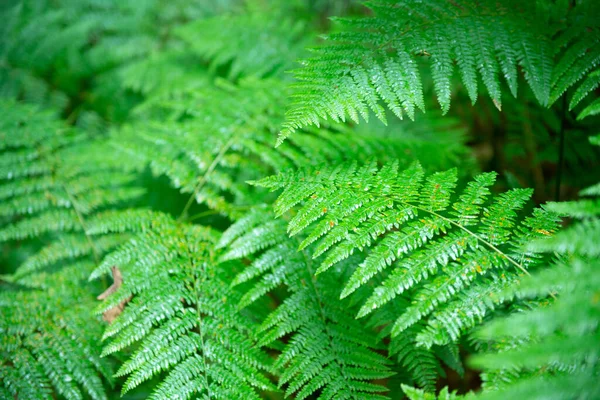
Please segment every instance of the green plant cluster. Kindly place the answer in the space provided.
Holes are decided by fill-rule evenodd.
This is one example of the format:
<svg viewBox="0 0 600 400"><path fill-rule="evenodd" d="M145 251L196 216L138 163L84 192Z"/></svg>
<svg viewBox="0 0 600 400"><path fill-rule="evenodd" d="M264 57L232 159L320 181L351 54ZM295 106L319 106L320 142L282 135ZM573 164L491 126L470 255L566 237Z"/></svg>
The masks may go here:
<svg viewBox="0 0 600 400"><path fill-rule="evenodd" d="M600 3L589 0L496 1L438 0L309 1L217 0L8 0L0 8L0 399L357 399L598 399L600 395L600 172Z"/></svg>

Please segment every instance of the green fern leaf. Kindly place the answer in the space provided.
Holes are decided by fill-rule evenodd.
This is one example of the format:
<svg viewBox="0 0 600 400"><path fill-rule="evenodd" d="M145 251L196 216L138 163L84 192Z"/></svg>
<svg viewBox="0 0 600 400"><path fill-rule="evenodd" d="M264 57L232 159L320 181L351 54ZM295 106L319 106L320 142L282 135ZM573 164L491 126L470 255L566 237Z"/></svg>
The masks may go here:
<svg viewBox="0 0 600 400"><path fill-rule="evenodd" d="M380 345L375 335L362 327L332 294L330 289L337 278L328 274L315 278L312 264L305 253L297 250L298 242L286 236L284 223L270 224L274 216L265 210L257 210L234 224L223 236L226 240L221 242L221 246L227 246L230 250L224 255L225 260L246 257L252 257L252 263L234 279L234 286L253 280L253 285L239 305L245 307L283 284L292 293L266 319L259 330L262 345L271 345L284 336L291 335L290 339L278 356L274 367L279 371L279 386L286 386L286 396L304 399L315 393L322 399L339 398L386 398L375 393L386 391L384 387L369 382L373 380L385 378L393 374L388 368L386 359L376 352ZM255 238L268 245L263 248L247 245Z"/></svg>
<svg viewBox="0 0 600 400"><path fill-rule="evenodd" d="M346 282L340 297L347 297L381 273L385 278L360 309L357 317L363 317L409 289L415 290L414 303L399 316L391 332L393 337L420 321L426 321L435 310L443 321L453 316L454 300L465 294L480 317L487 315L504 297L479 307L476 300L494 291L500 270L503 281L513 281L520 273L539 264L539 258L511 243L520 243L532 237L547 237L557 229L557 218L538 209L532 217L518 223L518 213L531 194L531 190L517 189L499 195L488 206L489 187L494 181L494 174L485 174L477 177L455 201L453 196L457 172L452 170L431 175L423 181L424 172L417 163L400 173L395 162L379 168L372 162L361 167L351 164L288 172L266 178L255 183L273 190L284 189L274 206L279 216L300 204L299 208L287 225L292 236L306 230L308 237L300 247L315 242L313 257L324 256L317 273L325 272L355 252L361 252L364 259ZM472 315L459 315L459 333L473 327ZM427 329L442 330L441 325L431 319ZM457 338L458 332L454 333L440 344L446 344ZM420 343L431 347L434 341Z"/></svg>
<svg viewBox="0 0 600 400"><path fill-rule="evenodd" d="M572 226L547 241L554 244L550 249L545 241L533 240L528 243L529 248L538 251L558 251L563 256L545 270L503 290L504 294L521 298L546 297L548 292L558 294L552 299L541 301L538 307L489 323L477 332L477 338L497 342L522 341L516 345L502 351L483 353L472 358L472 364L484 369L493 376L508 371L515 371L512 378L492 390L485 392L481 397L487 399L499 399L508 396L517 396L535 399L554 398L596 397L600 392L597 378L600 353L598 334L600 315L595 298L600 278L597 256L597 243L600 233L594 226L598 219L598 204L587 201L556 203L548 205L549 209L572 216L578 220ZM577 238L589 238L588 242ZM573 245L572 240L577 240L577 244Z"/></svg>
<svg viewBox="0 0 600 400"><path fill-rule="evenodd" d="M552 52L547 28L536 19L536 7L513 4L500 8L492 1L475 6L467 2L452 3L430 2L405 5L383 0L368 3L375 15L365 20L341 20L342 31L329 36L328 45L315 50L315 56L303 61L304 68L294 72L298 81L294 86L293 101L278 140L278 146L294 131L308 125L319 125L319 120L331 118L335 121L344 121L347 115L357 123L359 114L367 121L369 109L385 122L378 100L382 100L399 118L405 113L413 120L415 108L424 109L421 79L416 61L422 56L430 57L433 83L442 110L445 114L450 106L453 64L456 59L462 80L472 101L477 99L477 75L481 75L484 85L497 107L501 108L500 70L505 77L514 96L516 92L517 65L522 67L526 79L541 105L548 105L552 70Z"/></svg>
<svg viewBox="0 0 600 400"><path fill-rule="evenodd" d="M120 301L125 297L132 297L131 301L105 333L105 339L111 339L105 347L104 355L138 344L137 348L117 372L117 376L128 376L122 391L126 393L161 372L167 373L152 393L152 399L190 398L195 395L257 399L259 390L276 390L263 373L270 370L268 356L253 346L252 321L238 312L236 305L240 300L240 295L229 288L232 265L216 265L218 233L206 228L179 223L164 215L152 221L152 228L141 232L129 242L107 256L92 275L92 279L101 276L114 264L122 271L125 284L109 297L109 304ZM152 273L160 265L160 273Z"/></svg>

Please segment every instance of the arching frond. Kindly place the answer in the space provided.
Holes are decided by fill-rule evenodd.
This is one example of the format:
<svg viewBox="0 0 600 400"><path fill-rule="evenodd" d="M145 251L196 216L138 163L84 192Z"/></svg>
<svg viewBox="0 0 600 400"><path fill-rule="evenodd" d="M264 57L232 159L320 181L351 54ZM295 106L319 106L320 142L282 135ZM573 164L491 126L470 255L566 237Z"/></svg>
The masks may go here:
<svg viewBox="0 0 600 400"><path fill-rule="evenodd" d="M362 252L364 260L346 282L340 297L345 298L379 274L384 274L385 280L375 288L358 313L358 317L363 317L407 291L411 291L412 304L397 319L391 331L393 337L423 320L427 321L427 328L416 337L423 346L447 344L505 300L498 292L540 261L532 252L521 250L519 246L530 238L550 236L558 226L554 214L538 209L529 217L519 222L517 212L522 209L531 194L529 190L513 190L497 196L489 203L489 187L494 183L495 173L478 175L457 197L452 196L456 185L456 171L452 170L427 176L418 163L400 172L397 163L391 162L380 168L374 162L358 167L356 163L286 172L254 183L273 190L284 189L274 206L279 216L300 205L288 224L288 233L293 236L305 231L306 237L299 246L301 250L314 245L313 258L324 256L315 273L321 274L356 252Z"/></svg>
<svg viewBox="0 0 600 400"><path fill-rule="evenodd" d="M464 131L450 121L441 124L438 120L431 123L444 127L448 132L418 136L409 128L403 128L405 133L391 138L384 132L369 130L353 136L347 127L335 124L328 129L310 129L300 132L276 150L272 146L279 122L283 117L284 94L281 81L249 78L234 85L222 79L202 89L187 92L182 98L156 97L140 109L140 120L124 127L114 134L113 145L129 162L142 168L149 165L155 175L166 175L175 187L197 202L235 218L239 213L238 207L260 202L261 194L249 188L246 182L281 170L326 162L330 163L354 159L366 161L369 157L384 160L395 158L408 165L415 155L423 155L426 167L431 170L441 166L447 166L460 159L466 168L473 168L465 146ZM451 142L443 156L430 157L432 148ZM154 120L150 115L169 115L167 120ZM421 124L413 129L428 130L432 124Z"/></svg>
<svg viewBox="0 0 600 400"><path fill-rule="evenodd" d="M424 110L423 88L418 59L426 57L431 59L431 74L438 100L444 112L448 112L452 88L451 81L455 63L472 102L478 97L478 75L495 104L500 108L502 93L499 76L504 76L513 96L517 91L518 66L522 68L527 81L541 104L546 105L549 101L552 66L552 50L546 14L533 4L514 1L500 6L495 1L484 1L475 5L467 1L451 2L437 1L402 3L389 0L382 0L367 3L375 15L369 18L341 20L341 32L329 35L328 45L314 50L316 55L303 61L304 67L294 73L298 80L293 95L293 103L288 113L278 143L280 143L294 131L307 125L318 125L321 119L345 120L348 116L357 123L359 115L368 121L370 110L380 119L385 120L383 104L401 118L406 114L413 120L416 109Z"/></svg>
<svg viewBox="0 0 600 400"><path fill-rule="evenodd" d="M106 330L104 355L135 346L135 350L117 372L116 376L128 376L122 391L126 393L153 377L165 373L151 395L152 399L187 399L196 396L231 398L258 399L262 390L276 390L264 374L270 370L270 358L254 346L254 333L251 319L237 312L236 304L240 301L240 294L228 287L235 266L217 264L218 255L215 249L218 233L208 228L179 223L165 215L152 219L152 223L130 241L108 255L91 275L91 279L98 278L108 272L112 266L117 266L123 274L123 284L110 295L99 311L111 308L125 299L131 299L124 310Z"/></svg>

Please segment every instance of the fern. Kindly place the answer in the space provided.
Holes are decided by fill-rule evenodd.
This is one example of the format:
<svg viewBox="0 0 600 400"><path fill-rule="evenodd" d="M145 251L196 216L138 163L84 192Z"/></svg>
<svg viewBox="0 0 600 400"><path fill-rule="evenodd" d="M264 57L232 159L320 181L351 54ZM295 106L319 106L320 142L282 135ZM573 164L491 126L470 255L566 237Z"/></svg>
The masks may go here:
<svg viewBox="0 0 600 400"><path fill-rule="evenodd" d="M393 374L387 367L388 361L375 351L381 346L375 336L359 324L330 290L337 280L335 276L314 278L313 264L304 252L296 252L297 242L285 236L285 224L273 219L272 214L259 209L236 222L223 235L219 246L230 249L223 256L224 260L241 259L247 257L255 258L252 264L234 279L233 284L238 285L251 280L255 282L252 288L242 298L240 306L244 307L283 284L291 293L262 324L258 331L261 335L260 345L269 345L285 336L292 335L278 357L274 367L281 371L279 386L286 385L286 397L295 394L296 399L304 399L317 392L320 399L349 399L386 398L375 393L386 391L385 387L367 382L376 379L383 379Z"/></svg>
<svg viewBox="0 0 600 400"><path fill-rule="evenodd" d="M109 360L100 358L101 348L97 342L102 333L102 324L90 315L89 310L94 307L95 301L88 288L83 287L81 283L86 277L91 265L89 260L72 263L56 274L37 276L31 283L45 286L44 290L4 285L0 298L0 303L3 310L0 322L2 362L0 368L1 393L3 398L51 399L58 395L68 399L106 399L105 385L114 383L112 366Z"/></svg>
<svg viewBox="0 0 600 400"><path fill-rule="evenodd" d="M388 357L397 359L397 364L409 379L405 378L402 382L411 381L420 387L424 388L428 391L434 391L437 378L442 368L441 361L439 355L434 348L425 348L416 344L416 335L423 324L418 324L406 330L402 335L396 336L389 341L388 348ZM394 320L409 307L410 303L409 299L404 299L388 304L373 315L368 322L368 326L375 328L379 331L378 337L383 338L389 336Z"/></svg>
<svg viewBox="0 0 600 400"><path fill-rule="evenodd" d="M480 340L491 340L495 341L521 339L523 343L501 352L477 355L472 360L473 364L493 373L509 370L517 371L514 377L492 391L485 392L482 398L497 399L513 396L535 399L562 398L596 398L600 393L598 382L598 364L600 348L598 338L599 315L597 306L598 268L598 251L597 244L600 234L598 227L599 206L597 200L582 200L575 202L549 204L548 208L577 219L574 224L546 242L533 241L527 246L534 251L558 251L562 256L549 268L521 281L519 285L507 289L508 293L524 298L547 295L548 291L558 292L558 298L547 302L542 306L526 312L516 314L507 319L494 321L478 331L477 336ZM545 369L553 373L542 373Z"/></svg>
<svg viewBox="0 0 600 400"><path fill-rule="evenodd" d="M138 188L129 186L134 177L125 172L109 156L99 161L95 152L103 147L102 142L65 126L53 113L2 99L0 103L1 124L0 154L1 196L0 217L4 225L0 232L0 240L46 239L47 243L35 254L31 255L12 275L3 277L7 287L1 298L3 313L0 322L2 335L0 375L4 389L12 396L23 398L53 398L57 394L69 399L105 399L104 382L114 383L109 362L100 358L100 348L97 343L102 330L99 321L88 313L94 302L93 288L82 283L101 256L124 240L123 233L94 237L89 224L103 215L102 210L139 197L143 192Z"/></svg>
<svg viewBox="0 0 600 400"><path fill-rule="evenodd" d="M203 58L210 61L210 69L214 70L220 67L228 66L228 78L235 78L243 74L255 76L278 75L278 71L285 71L298 58L304 46L303 35L304 28L302 22L295 22L273 12L265 12L263 8L234 16L228 15L222 15L207 19L202 19L187 25L177 30L177 35L190 45L191 49ZM201 41L197 41L198 35L203 35L205 39Z"/></svg>
<svg viewBox="0 0 600 400"><path fill-rule="evenodd" d="M456 171L452 170L431 175L424 181L424 171L418 163L399 173L397 163L389 163L380 168L373 162L360 167L350 164L284 173L264 179L254 183L272 190L285 189L275 204L276 215L282 215L302 201L302 206L288 223L288 233L293 236L307 230L307 236L300 244L300 251L315 242L314 258L325 255L315 273L322 273L357 251L364 252L364 259L345 284L340 298L347 297L380 273L385 273L385 280L375 288L358 313L359 319L386 304L399 295L410 290L413 303L397 319L391 331L394 337L423 319L428 325L417 337L419 343L428 347L434 344L446 344L458 338L461 332L469 328L506 299L496 293L539 262L533 253L519 251L518 244L531 238L549 236L556 228L556 216L538 209L531 216L518 224L517 214L532 193L528 190L513 190L498 196L490 205L486 205L495 176L492 172L476 177L455 201L451 196L456 186ZM469 314L461 313L462 309L472 310ZM385 271L393 264L391 272Z"/></svg>
<svg viewBox="0 0 600 400"><path fill-rule="evenodd" d="M226 0L215 2L177 0L168 2L149 0L142 3L111 0L100 2L93 0L75 1L22 0L8 4L0 10L4 22L0 42L0 73L13 79L1 81L0 92L9 97L23 97L37 103L41 100L48 104L66 109L70 112L69 118L79 122L92 112L113 121L122 121L139 100L136 96L132 96L126 89L140 86L140 81L153 76L139 74L133 83L130 70L155 58L163 59L162 55L180 47L182 41L173 33L183 22L218 14L237 8L240 2L236 0ZM172 82L175 69L173 61L162 80L154 85L165 87L164 78ZM72 100L80 90L89 90L84 99ZM194 74L186 73L186 78L191 78Z"/></svg>
<svg viewBox="0 0 600 400"><path fill-rule="evenodd" d="M132 297L124 311L105 332L104 339L110 339L103 352L104 356L137 344L135 351L117 372L116 376L129 376L121 392L126 393L161 372L167 372L150 397L155 399L190 398L194 396L257 399L259 390L276 390L263 373L270 370L268 355L253 347L252 321L236 312L235 304L239 301L239 295L227 287L233 270L231 265L217 266L215 244L219 236L211 229L179 223L165 215L148 215L139 217L139 224L146 227L135 237L105 258L92 274L91 280L107 273L115 264L122 271L124 284L114 292L99 311L104 311Z"/></svg>
<svg viewBox="0 0 600 400"><path fill-rule="evenodd" d="M454 130L445 134L413 135L391 139L374 129L355 136L348 135L346 126L335 125L327 129L301 131L278 149L272 148L272 140L283 117L283 108L280 104L286 102L278 79L259 80L248 77L235 86L227 81L219 80L201 90L188 91L175 101L168 95L151 98L137 110L140 119L118 131L111 143L134 165L141 169L149 165L155 175L166 175L176 189L190 196L190 203L184 214L187 214L193 201L206 205L217 212L237 218L249 205L261 202L261 193L249 191L246 182L283 169L355 159L364 160L370 157L385 160L398 157L407 165L413 154L422 155L425 165L431 170L441 166L448 166L464 156L465 169L471 168L464 144L464 132L453 125L443 125ZM448 147L443 157L427 157L432 148L450 140L454 143ZM158 114L168 115L168 119L159 121L146 117ZM202 114L195 113L194 109L202 109ZM427 124L419 129L429 129Z"/></svg>
<svg viewBox="0 0 600 400"><path fill-rule="evenodd" d="M430 0L411 2L375 0L362 7L359 1L250 0L180 1L14 0L0 6L0 304L0 398L81 399L134 398L321 399L595 398L599 396L597 289L599 184L580 192L586 199L533 207L529 199L544 203L554 182L556 197L570 198L596 178L597 143L598 105L598 5L591 1L481 2ZM315 44L319 45L298 70L286 73ZM571 216L564 230L558 233L559 215ZM416 118L417 111L435 108L436 97L441 109ZM337 12L346 14L330 27L328 16ZM379 119L357 125L373 111Z"/></svg>
<svg viewBox="0 0 600 400"><path fill-rule="evenodd" d="M565 13L567 23L559 33L557 37L556 44L560 49L559 57L552 75L552 89L550 101L554 102L570 88L577 85L575 90L569 102L569 109L573 109L597 87L597 69L599 53L600 26L597 18L600 14L600 8L593 2L580 2ZM579 119L584 118L589 111L580 111Z"/></svg>
<svg viewBox="0 0 600 400"><path fill-rule="evenodd" d="M409 400L455 400L465 398L472 398L468 396L458 396L455 392L451 392L446 388L442 389L438 395L426 392L422 390L403 385L403 389L407 395Z"/></svg>
<svg viewBox="0 0 600 400"><path fill-rule="evenodd" d="M370 109L380 120L387 121L380 100L400 119L405 114L414 119L416 109L424 110L424 91L417 58L424 56L431 58L431 73L438 100L444 112L449 110L451 93L451 78L455 61L471 101L475 103L478 93L477 75L480 75L486 90L500 109L502 93L499 75L504 75L513 96L517 91L517 67L521 66L528 82L540 103L545 105L549 102L552 62L551 42L544 21L546 17L534 5L515 2L498 7L497 2L487 1L475 5L465 1L451 3L438 1L404 4L393 1L377 1L368 3L376 16L370 18L354 20L341 19L342 32L329 35L329 45L315 50L315 57L304 60L304 68L296 71L295 75L299 82L295 85L294 100L278 140L279 144L297 129L310 124L319 125L319 120L329 117L335 120L344 120L348 116L357 123L359 114L367 121Z"/></svg>

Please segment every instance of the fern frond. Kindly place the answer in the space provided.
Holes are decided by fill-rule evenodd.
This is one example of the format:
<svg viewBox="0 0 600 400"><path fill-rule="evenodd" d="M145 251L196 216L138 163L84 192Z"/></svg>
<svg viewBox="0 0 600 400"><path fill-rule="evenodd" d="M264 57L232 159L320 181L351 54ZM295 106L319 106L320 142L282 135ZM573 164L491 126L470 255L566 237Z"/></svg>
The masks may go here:
<svg viewBox="0 0 600 400"><path fill-rule="evenodd" d="M593 90L594 74L589 72L595 70L598 63L600 34L597 18L600 14L600 9L597 4L583 2L569 9L567 14L564 18L567 23L563 25L555 42L556 47L560 49L559 58L552 74L552 90L550 99L553 103L569 88L585 78L583 82L577 89L571 100L571 109L584 97Z"/></svg>
<svg viewBox="0 0 600 400"><path fill-rule="evenodd" d="M355 164L342 164L335 167L324 166L319 169L292 171L263 179L255 184L275 190L284 189L275 204L276 215L281 215L297 205L302 205L288 223L288 231L292 236L306 230L307 236L301 245L301 249L314 242L313 257L325 256L315 273L319 275L357 251L363 253L364 259L345 284L341 297L346 297L381 273L386 277L360 309L357 317L363 317L408 290L414 291L412 304L397 320L392 330L392 337L432 315L445 319L456 316L464 325L457 331L473 326L471 316L442 312L454 306L453 300L465 294L460 300L469 302L469 310L479 310L481 317L503 298L478 303L480 298L494 290L495 282L510 281L539 263L539 257L518 248L520 243L533 237L547 237L557 229L557 217L540 209L522 222L518 222L518 211L522 209L531 194L530 190L513 190L495 197L488 206L489 188L496 178L493 173L478 175L457 198L453 197L457 172L452 170L431 175L425 179L422 167L418 163L400 172L397 163L389 163L380 168L373 162L360 167ZM428 329L441 330L433 318L428 320ZM457 336L455 331L450 337L436 344L445 344Z"/></svg>
<svg viewBox="0 0 600 400"><path fill-rule="evenodd" d="M0 79L0 92L8 97L22 98L29 102L40 104L50 104L58 109L67 109L69 97L77 97L78 91L85 87L89 94L82 105L71 111L69 118L84 126L92 114L97 120L100 116L121 123L140 99L127 89L146 94L148 89L163 89L176 82L178 88L185 85L184 78L195 81L198 77L197 58L190 62L189 51L174 31L183 24L237 9L241 2L236 0L213 2L164 1L148 0L143 4L109 0L99 3L94 0L70 1L23 0L7 4L0 11L3 25L0 31L0 77L8 76L10 80ZM144 83L144 78L163 78L158 81ZM176 63L183 58L188 62L183 66ZM156 66L155 70L143 67L149 65ZM170 58L171 63L164 63L165 58ZM179 57L186 52L188 57Z"/></svg>
<svg viewBox="0 0 600 400"><path fill-rule="evenodd" d="M133 201L144 193L140 188L131 186L135 176L124 171L119 160L108 156L99 156L104 143L86 136L65 126L51 113L41 111L36 108L4 100L0 105L0 113L4 116L0 130L2 137L2 152L0 156L0 168L3 180L0 190L5 198L0 208L0 214L7 223L0 231L2 241L37 237L43 234L63 232L74 232L72 237L66 236L63 240L71 241L72 246L64 244L66 248L61 249L59 245L53 245L38 256L47 260L41 264L48 265L61 258L60 252L68 258L85 255L99 256L101 252L91 239L90 233L86 231L86 220L105 208ZM117 241L107 237L103 246L107 246L110 241Z"/></svg>
<svg viewBox="0 0 600 400"><path fill-rule="evenodd" d="M425 348L417 345L415 338L416 334L421 327L418 325L410 328L403 334L392 338L389 342L388 347L388 357L397 359L398 364L412 382L428 391L434 391L439 373L441 369L440 359L432 348ZM368 326L374 328L379 332L378 337L383 338L389 335L393 325L391 322L409 306L409 300L404 299L390 303L376 311L368 321Z"/></svg>
<svg viewBox="0 0 600 400"><path fill-rule="evenodd" d="M516 370L516 378L481 395L486 399L498 399L514 396L533 399L564 398L594 398L600 394L598 381L600 353L599 339L600 313L597 305L600 265L597 258L597 244L600 239L600 232L593 227L597 225L600 206L597 202L581 201L576 202L548 204L549 209L571 216L577 220L573 225L549 240L553 245L550 249L545 242L531 241L528 248L538 251L558 251L563 256L548 268L531 277L524 278L519 285L507 288L505 292L522 298L543 297L551 290L557 293L557 300L541 301L541 306L488 324L477 332L477 339L496 342L523 340L520 344L505 351L478 355L472 358L471 363L493 374ZM537 373L537 371L549 371L552 373ZM574 246L571 240L578 240ZM574 236L575 232L583 236ZM582 237L590 238L584 241Z"/></svg>
<svg viewBox="0 0 600 400"><path fill-rule="evenodd" d="M264 374L270 367L269 357L253 345L252 321L245 315L237 312L236 304L240 301L240 295L228 287L234 265L218 265L215 247L218 239L217 233L207 228L179 223L163 214L128 242L107 256L92 275L91 279L101 276L115 265L122 271L124 284L108 297L108 305L103 305L100 311L125 298L133 298L106 331L103 338L110 339L104 350L105 355L136 345L136 349L115 375L128 377L122 391L126 393L147 380L163 372L164 376L151 395L152 399L190 398L194 396L258 399L260 390L276 390Z"/></svg>
<svg viewBox="0 0 600 400"><path fill-rule="evenodd" d="M67 127L53 113L3 99L0 103L0 172L0 189L3 199L0 210L3 226L0 230L0 240L6 241L30 239L43 240L41 249L26 259L13 274L5 278L12 286L2 294L2 308L7 310L0 319L2 334L2 386L16 398L54 398L57 394L68 399L105 399L104 379L113 384L110 363L99 358L101 349L97 344L101 333L101 322L89 313L94 303L93 293L97 288L82 283L100 257L120 244L127 236L124 230L96 236L88 230L90 223L110 206L116 214L118 205L137 199L144 191L131 185L135 177L123 170L118 159L102 155L104 142Z"/></svg>
<svg viewBox="0 0 600 400"><path fill-rule="evenodd" d="M283 117L284 96L281 90L283 83L275 79L258 80L249 77L235 85L223 80L200 90L190 90L183 99L155 98L139 110L139 121L124 127L114 136L113 144L132 166L142 169L149 165L155 175L166 175L175 187L189 196L191 201L203 204L216 211L235 218L241 214L237 208L261 202L261 193L248 189L246 182L281 170L326 162L331 163L353 159L364 160L371 158L386 160L397 158L406 166L415 154L426 155L443 143L451 142L444 157L425 157L427 168L432 169L437 166L446 166L458 159L463 159L466 166L470 165L464 144L464 132L451 122L441 125L440 120L413 128L419 132L439 126L451 130L447 134L418 136L408 127L405 137L389 138L384 132L366 131L358 135L350 135L347 126L333 126L328 129L311 129L299 132L284 145L274 150L272 144L276 130ZM163 121L146 120L146 113L159 115L165 112L174 119Z"/></svg>
<svg viewBox="0 0 600 400"><path fill-rule="evenodd" d="M318 125L321 119L345 120L347 115L357 123L359 114L367 121L372 110L379 119L386 121L380 101L401 118L405 114L414 119L415 109L424 110L423 90L417 61L423 56L430 57L433 82L442 111L447 112L450 106L451 79L456 59L462 80L472 101L476 100L478 92L477 83L479 75L495 104L500 108L502 103L499 75L505 76L512 93L517 94L517 66L522 67L527 81L541 105L548 105L552 67L552 55L549 36L535 6L514 2L498 7L496 2L486 1L475 6L466 1L451 3L437 1L420 3L400 4L392 1L380 0L367 4L375 12L373 17L355 20L341 19L342 32L329 35L328 46L315 49L315 56L303 61L304 67L294 73L299 82L294 86L293 101L278 140L279 144L294 131L308 125Z"/></svg>
<svg viewBox="0 0 600 400"><path fill-rule="evenodd" d="M205 19L201 19L177 29L176 34L186 42L194 52L206 60L210 60L210 69L214 70L223 66L228 66L228 77L234 79L241 75L258 77L278 74L278 72L287 70L300 55L304 46L303 34L304 28L302 22L295 22L273 11L268 11L261 7L261 9L235 15L221 15ZM204 39L198 41L199 36Z"/></svg>
<svg viewBox="0 0 600 400"><path fill-rule="evenodd" d="M233 285L253 280L253 285L240 304L242 308L280 286L286 287L291 293L266 319L259 330L262 345L270 345L285 336L291 335L274 365L279 372L279 386L286 386L286 396L303 399L316 394L319 399L340 399L387 398L376 393L386 391L385 387L369 382L388 377L393 374L388 368L386 359L375 351L381 347L375 335L355 320L347 308L339 302L331 289L339 278L332 275L315 277L311 261L304 252L296 250L298 242L285 236L285 225L266 210L257 210L236 222L224 235L220 245L230 249L224 256L224 260L249 258L254 261L234 279Z"/></svg>

